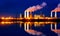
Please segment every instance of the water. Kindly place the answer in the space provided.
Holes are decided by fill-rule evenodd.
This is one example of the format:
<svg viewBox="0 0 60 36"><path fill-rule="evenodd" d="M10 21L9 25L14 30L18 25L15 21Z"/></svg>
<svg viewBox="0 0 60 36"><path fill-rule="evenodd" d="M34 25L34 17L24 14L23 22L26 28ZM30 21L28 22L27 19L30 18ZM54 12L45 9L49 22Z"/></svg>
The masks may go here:
<svg viewBox="0 0 60 36"><path fill-rule="evenodd" d="M60 26L59 26L60 24L56 22L22 22L22 21L18 21L16 22L14 21L14 22L0 22L1 25L0 25L0 36L60 36L60 30L59 30L60 29ZM59 30L59 31L58 30Z"/></svg>

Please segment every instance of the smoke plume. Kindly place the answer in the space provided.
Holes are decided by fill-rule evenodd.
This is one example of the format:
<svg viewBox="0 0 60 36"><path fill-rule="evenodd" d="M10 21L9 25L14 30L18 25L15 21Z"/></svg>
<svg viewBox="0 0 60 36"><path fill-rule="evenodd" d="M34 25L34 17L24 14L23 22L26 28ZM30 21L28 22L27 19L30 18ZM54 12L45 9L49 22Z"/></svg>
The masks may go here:
<svg viewBox="0 0 60 36"><path fill-rule="evenodd" d="M30 7L29 8L24 11L26 12L33 12L41 9L47 5L44 1L41 5L38 5Z"/></svg>
<svg viewBox="0 0 60 36"><path fill-rule="evenodd" d="M58 6L53 10L50 12L60 12L60 4L58 4Z"/></svg>

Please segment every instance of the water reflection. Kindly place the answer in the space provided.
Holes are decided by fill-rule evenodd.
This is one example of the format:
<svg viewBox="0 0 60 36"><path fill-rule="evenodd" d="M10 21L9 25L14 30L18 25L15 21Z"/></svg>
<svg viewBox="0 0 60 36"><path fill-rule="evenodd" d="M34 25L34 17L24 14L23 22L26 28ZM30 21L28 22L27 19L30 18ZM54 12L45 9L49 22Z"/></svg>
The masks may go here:
<svg viewBox="0 0 60 36"><path fill-rule="evenodd" d="M41 28L40 27L42 28L42 30L47 30L43 28L42 27L45 27L45 25L51 25L50 28L51 31L53 31L53 27L52 26L54 23L55 27L55 31L57 29L57 25L56 24L58 23L54 22L24 22L24 30L28 33L30 34L39 36L42 35L47 36L41 32L39 32L35 30L31 29L34 27L31 26L37 27ZM23 23L19 23L21 24ZM19 25L21 26L23 25ZM48 29L49 29L49 28L48 27ZM47 31L48 33L48 30ZM40 30L41 30L41 29L40 29Z"/></svg>
<svg viewBox="0 0 60 36"><path fill-rule="evenodd" d="M45 35L44 33L45 33L49 31L50 32L50 31L54 31L56 33L57 32L57 22L23 22L23 21L2 21L2 22L0 22L1 25L12 25L12 24L19 24L20 25L20 29L23 25L25 32L29 33L29 34L31 34L31 35L37 35L37 36L40 36L40 35ZM45 27L46 25L49 25L49 27ZM54 25L54 28L53 28L53 25ZM37 26L38 28L36 28ZM39 31L37 31L39 29ZM48 28L48 29L45 28ZM34 29L37 29L37 30ZM45 31L43 32L43 31ZM50 33L49 34L50 35ZM48 29L49 29L49 30ZM46 32L45 32L46 31Z"/></svg>
<svg viewBox="0 0 60 36"><path fill-rule="evenodd" d="M24 27L25 30L30 30L28 29L32 27L32 26L36 27L48 25L50 24L51 26L51 30L53 30L52 25L54 24L55 25L55 29L58 29L56 28L57 26L57 22L29 22L17 21L12 22L14 21L2 21L1 23L0 21L0 25L7 25L16 24L20 24L20 28L21 27L23 23Z"/></svg>

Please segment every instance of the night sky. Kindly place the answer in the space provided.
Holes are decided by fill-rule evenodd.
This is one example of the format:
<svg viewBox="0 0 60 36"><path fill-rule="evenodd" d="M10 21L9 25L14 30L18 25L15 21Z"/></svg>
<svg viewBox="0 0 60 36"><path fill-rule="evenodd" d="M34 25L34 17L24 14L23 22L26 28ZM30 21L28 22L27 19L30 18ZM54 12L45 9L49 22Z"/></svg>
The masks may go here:
<svg viewBox="0 0 60 36"><path fill-rule="evenodd" d="M4 17L9 16L17 17L16 16L16 14L18 18L20 13L23 14L24 14L24 11L31 6L37 5L42 3L45 2L47 3L47 7L46 5L43 9L37 11L36 10L34 14L40 14L40 12L41 12L47 16L47 15L50 16L50 11L55 8L58 4L59 2L60 4L60 1L58 0L0 0L0 16L6 16Z"/></svg>
<svg viewBox="0 0 60 36"><path fill-rule="evenodd" d="M10 16L16 17L16 14L18 18L20 13L23 14L24 14L24 11L31 6L38 5L39 5L44 2L48 3L46 4L48 5L43 8L43 9L35 11L33 14L40 14L41 11L45 16L50 16L50 14L51 10L52 10L57 7L57 6L60 2L60 0L0 0L0 17L5 16L3 17ZM28 36L30 35L26 33L23 29L24 28L19 28L21 27L17 24L12 24L14 25L11 25L3 27L0 26L0 36L22 36L20 35L24 36ZM46 33L48 34L52 31L48 30L48 33L46 29ZM48 25L47 29L48 27L49 27ZM55 34L54 36L56 36ZM40 27L39 26L39 28L40 28ZM44 29L43 28L43 30L44 30ZM52 34L52 33L51 32L51 34Z"/></svg>

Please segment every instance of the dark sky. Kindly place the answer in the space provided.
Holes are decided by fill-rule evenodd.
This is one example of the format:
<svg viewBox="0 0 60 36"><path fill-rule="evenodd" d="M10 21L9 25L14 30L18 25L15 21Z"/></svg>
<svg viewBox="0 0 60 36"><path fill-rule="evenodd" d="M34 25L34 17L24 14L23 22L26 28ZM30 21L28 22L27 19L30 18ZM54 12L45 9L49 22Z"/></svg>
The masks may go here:
<svg viewBox="0 0 60 36"><path fill-rule="evenodd" d="M46 2L47 3L47 6L45 6L43 9L39 10L38 11L35 11L35 14L40 14L41 11L43 14L45 14L46 16L50 16L50 11L53 10L58 5L58 3L60 3L60 0L0 0L0 16L13 16L13 17L16 17L16 14L17 14L17 18L21 12L23 15L24 11L29 7L31 6L38 5L38 4L41 4L42 2ZM0 27L0 36L2 35L2 36L5 36L8 35L9 36L13 35L13 36L17 36L18 35L18 36L20 35L20 36L23 35L26 36L26 34L25 34L24 30L20 29L20 27L18 25L13 25L8 27L6 26L6 28L5 27L3 28L3 27ZM18 32L17 30L19 30ZM22 34L20 34L21 32ZM16 30L16 29L18 29ZM8 30L8 31L7 30ZM23 32L24 32L24 33ZM50 33L50 32L49 33ZM17 35L16 35L17 34ZM19 35L18 34L19 34ZM25 35L24 34L25 34Z"/></svg>
<svg viewBox="0 0 60 36"><path fill-rule="evenodd" d="M40 10L36 11L35 10L36 14L40 13L40 11L44 13L42 14L46 14L44 15L48 16L46 15L50 16L50 11L55 8L58 4L59 2L60 4L60 0L0 0L0 16L11 16L15 17L17 13L19 17L20 12L21 13L23 14L24 13L24 9L25 11L28 7L40 4L43 2L46 2L47 4L47 6Z"/></svg>

